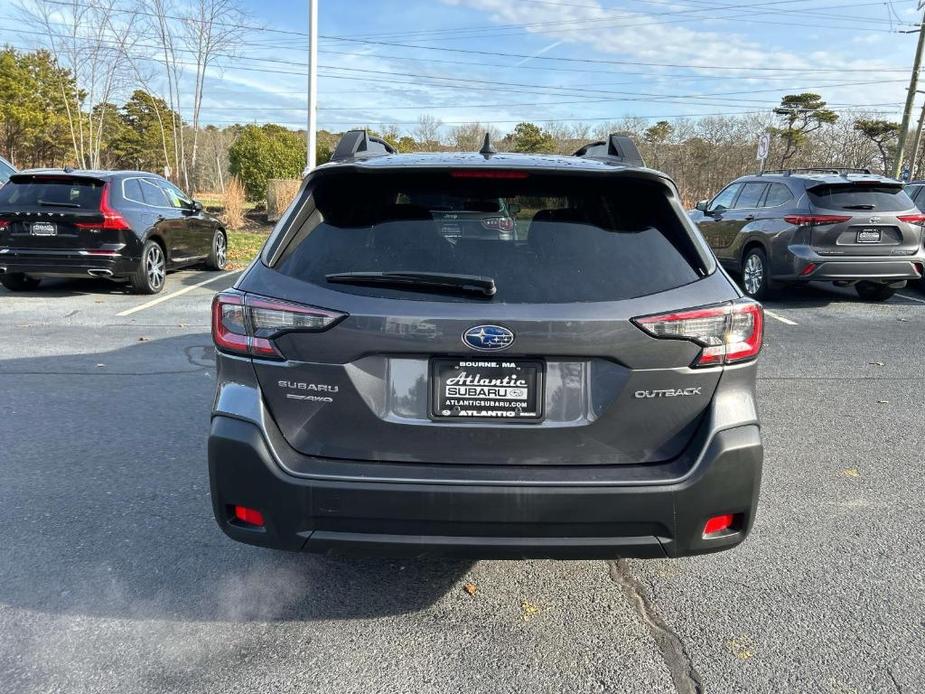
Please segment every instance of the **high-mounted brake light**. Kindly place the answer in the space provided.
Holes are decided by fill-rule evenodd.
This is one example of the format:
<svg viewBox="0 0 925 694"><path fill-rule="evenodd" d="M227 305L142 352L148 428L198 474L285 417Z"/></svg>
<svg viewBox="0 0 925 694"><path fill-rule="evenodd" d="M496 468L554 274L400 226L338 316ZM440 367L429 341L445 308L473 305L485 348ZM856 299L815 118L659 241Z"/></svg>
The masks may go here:
<svg viewBox="0 0 925 694"><path fill-rule="evenodd" d="M272 359L284 359L272 339L288 332L316 332L326 330L344 318L347 314L236 292L223 292L215 295L212 305L212 336L217 349L228 353Z"/></svg>
<svg viewBox="0 0 925 694"><path fill-rule="evenodd" d="M786 215L784 219L788 223L797 226L819 226L836 224L846 222L851 220L851 216L837 215Z"/></svg>
<svg viewBox="0 0 925 694"><path fill-rule="evenodd" d="M455 170L450 173L453 178L466 179L524 179L528 178L528 173L523 171L506 170L461 169L463 170Z"/></svg>
<svg viewBox="0 0 925 694"><path fill-rule="evenodd" d="M75 223L76 227L82 229L90 229L111 230L118 231L131 229L123 215L110 206L110 182L104 184L101 194L99 210L103 217L102 223L96 222L81 222Z"/></svg>
<svg viewBox="0 0 925 694"><path fill-rule="evenodd" d="M896 216L899 221L920 226L925 226L925 214L915 214L911 215Z"/></svg>
<svg viewBox="0 0 925 694"><path fill-rule="evenodd" d="M686 340L702 346L702 350L690 366L699 367L738 363L755 358L761 350L763 338L763 308L756 302L749 300L742 300L731 303L663 314L633 318L634 324L653 337L660 339Z"/></svg>

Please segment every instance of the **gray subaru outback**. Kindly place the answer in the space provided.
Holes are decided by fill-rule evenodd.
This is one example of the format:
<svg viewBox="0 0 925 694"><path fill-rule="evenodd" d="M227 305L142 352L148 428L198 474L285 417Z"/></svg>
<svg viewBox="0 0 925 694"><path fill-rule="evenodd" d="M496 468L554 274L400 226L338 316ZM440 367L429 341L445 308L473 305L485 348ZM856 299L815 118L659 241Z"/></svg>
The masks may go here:
<svg viewBox="0 0 925 694"><path fill-rule="evenodd" d="M632 141L614 135L568 156L496 154L488 141L479 153L395 154L386 143L355 130L344 135L331 162L312 171L258 257L231 289L215 296L211 321L219 371L208 450L213 506L218 525L234 540L273 548L327 552L566 558L682 556L729 549L745 539L756 515L763 452L754 393L756 362L762 344L763 308L743 295L722 269L681 206L676 186L665 175L645 168ZM505 233L463 234L426 200L475 213L488 232L500 229L486 209L512 221Z"/></svg>

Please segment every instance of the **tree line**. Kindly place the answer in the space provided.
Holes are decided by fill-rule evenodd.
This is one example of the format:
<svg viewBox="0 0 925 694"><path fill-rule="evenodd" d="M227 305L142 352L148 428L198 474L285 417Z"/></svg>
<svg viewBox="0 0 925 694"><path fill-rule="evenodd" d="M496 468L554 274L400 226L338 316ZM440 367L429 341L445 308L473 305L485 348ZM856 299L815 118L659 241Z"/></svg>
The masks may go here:
<svg viewBox="0 0 925 694"><path fill-rule="evenodd" d="M305 132L273 124L239 124L221 128L200 122L204 80L194 80L199 96L187 99L173 79L166 95L155 92L152 79L129 80L119 89L89 85L52 50L20 51L8 47L0 51L0 152L20 167L71 165L80 168L130 168L158 172L193 191L222 191L229 176L238 176L251 200L264 198L268 178L299 178L305 163ZM368 128L401 152L449 150L478 151L487 131L498 151L570 154L589 141L602 139L614 131L634 137L648 165L674 177L687 205L711 196L733 178L759 169L755 149L763 132L773 135L767 168L834 166L890 171L900 125L860 113L838 115L818 94L784 95L779 106L767 114L703 117L654 122L630 117L603 123L521 122L506 132L487 122L448 126L429 114L422 115L413 129ZM341 133L323 130L318 133L318 163L328 161ZM200 8L219 0L200 0ZM119 93L128 93L124 100L115 99Z"/></svg>

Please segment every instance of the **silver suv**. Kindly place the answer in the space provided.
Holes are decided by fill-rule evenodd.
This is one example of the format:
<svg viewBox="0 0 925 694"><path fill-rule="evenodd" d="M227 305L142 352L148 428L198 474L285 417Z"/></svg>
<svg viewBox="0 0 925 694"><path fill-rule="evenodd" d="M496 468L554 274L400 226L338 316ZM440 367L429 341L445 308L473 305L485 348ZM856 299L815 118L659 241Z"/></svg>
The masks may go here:
<svg viewBox="0 0 925 694"><path fill-rule="evenodd" d="M882 301L890 298L897 289L922 277L925 260L922 238L925 216L914 204L899 181L872 174L866 169L795 169L742 177L727 186L710 201L701 201L691 215L723 266L740 276L745 294L761 300L781 284L795 284L826 280L840 286L853 286L861 298Z"/></svg>
<svg viewBox="0 0 925 694"><path fill-rule="evenodd" d="M313 171L260 254L231 290L217 294L213 304L213 336L218 355L218 381L208 445L214 517L226 534L242 542L288 550L463 554L480 557L668 557L729 549L745 539L755 516L763 460L754 392L756 360L762 345L763 312L723 272L682 208L675 185L663 174L644 168L631 141L614 136L562 157L494 153L488 142L481 152L396 156L386 144L358 131L345 134L332 162ZM442 208L501 209L513 220L512 233L471 236L445 232ZM439 198L438 211L421 202Z"/></svg>

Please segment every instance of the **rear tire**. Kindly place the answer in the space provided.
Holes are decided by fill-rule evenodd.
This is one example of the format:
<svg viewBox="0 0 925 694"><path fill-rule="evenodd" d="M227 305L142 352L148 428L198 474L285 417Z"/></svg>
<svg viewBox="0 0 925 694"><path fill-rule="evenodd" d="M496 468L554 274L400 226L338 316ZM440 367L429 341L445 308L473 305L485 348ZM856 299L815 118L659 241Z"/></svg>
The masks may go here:
<svg viewBox="0 0 925 694"><path fill-rule="evenodd" d="M225 270L227 263L227 238L224 232L220 230L216 230L213 236L210 253L206 263L207 268L213 270Z"/></svg>
<svg viewBox="0 0 925 694"><path fill-rule="evenodd" d="M0 275L0 283L6 288L11 291L28 291L36 289L40 284L41 280L22 273L5 273Z"/></svg>
<svg viewBox="0 0 925 694"><path fill-rule="evenodd" d="M140 263L135 272L130 276L130 286L134 294L157 294L163 289L166 277L166 258L162 247L155 241L150 240L145 242Z"/></svg>
<svg viewBox="0 0 925 694"><path fill-rule="evenodd" d="M741 288L746 295L757 300L762 300L768 298L772 291L771 283L768 274L768 265L767 256L763 248L756 246L749 249L743 257Z"/></svg>
<svg viewBox="0 0 925 694"><path fill-rule="evenodd" d="M886 284L868 281L861 281L854 286L859 298L870 301L885 301L892 297L895 293L895 289Z"/></svg>

